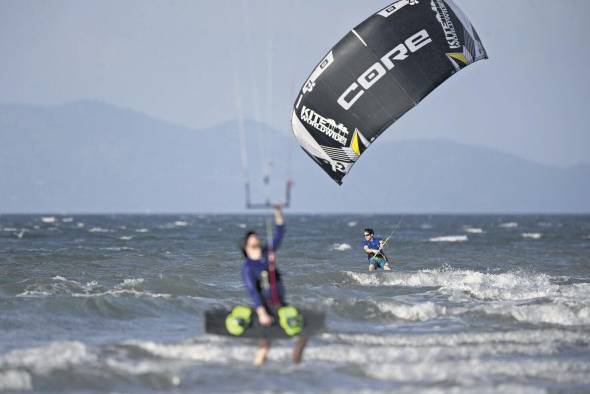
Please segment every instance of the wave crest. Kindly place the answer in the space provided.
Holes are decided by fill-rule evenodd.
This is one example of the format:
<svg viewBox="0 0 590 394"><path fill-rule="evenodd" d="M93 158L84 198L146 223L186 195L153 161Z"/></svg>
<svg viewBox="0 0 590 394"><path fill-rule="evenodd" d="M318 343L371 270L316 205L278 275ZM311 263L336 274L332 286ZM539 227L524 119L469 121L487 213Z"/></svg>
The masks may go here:
<svg viewBox="0 0 590 394"><path fill-rule="evenodd" d="M380 302L376 304L380 311L384 313L389 313L400 319L411 321L424 321L433 319L446 314L447 308L443 306L437 305L432 302L428 302L417 304L406 304L391 302Z"/></svg>
<svg viewBox="0 0 590 394"><path fill-rule="evenodd" d="M346 243L337 243L333 245L333 250L340 251L346 251L351 249L351 245L350 245Z"/></svg>
<svg viewBox="0 0 590 394"><path fill-rule="evenodd" d="M414 287L438 287L443 291L452 293L456 292L468 294L476 299L507 300L524 300L555 295L559 289L558 285L552 283L550 277L545 274L530 274L519 272L511 272L496 274L465 270L443 269L426 269L413 272L399 272L385 273L378 275L367 273L345 272L349 277L359 284L365 286L391 286Z"/></svg>
<svg viewBox="0 0 590 394"><path fill-rule="evenodd" d="M465 235L452 235L448 236L444 236L434 237L429 239L430 242L453 242L451 243L460 242L464 242L468 241L468 237Z"/></svg>

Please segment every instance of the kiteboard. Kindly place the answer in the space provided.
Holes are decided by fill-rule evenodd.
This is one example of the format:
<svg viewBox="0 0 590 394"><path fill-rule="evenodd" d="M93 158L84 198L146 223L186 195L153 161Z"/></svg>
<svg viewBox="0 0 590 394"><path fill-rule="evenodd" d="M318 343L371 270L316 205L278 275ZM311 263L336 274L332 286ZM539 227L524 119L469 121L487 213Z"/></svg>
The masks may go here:
<svg viewBox="0 0 590 394"><path fill-rule="evenodd" d="M286 339L298 336L310 337L322 332L325 327L325 313L320 311L305 309L296 309L288 306L283 315L280 310L274 317L274 323L270 326L264 327L260 324L256 313L252 308L239 305L231 309L214 309L205 312L205 331L210 334L242 338L273 339Z"/></svg>

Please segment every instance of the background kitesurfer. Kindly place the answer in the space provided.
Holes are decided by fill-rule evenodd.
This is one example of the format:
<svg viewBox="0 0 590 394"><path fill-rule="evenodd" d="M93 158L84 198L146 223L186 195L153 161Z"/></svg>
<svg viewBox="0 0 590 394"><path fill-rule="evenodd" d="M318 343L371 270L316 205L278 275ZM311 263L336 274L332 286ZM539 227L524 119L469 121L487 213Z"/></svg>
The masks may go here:
<svg viewBox="0 0 590 394"><path fill-rule="evenodd" d="M243 281L250 297L260 324L265 327L271 326L276 320L275 311L285 304L285 293L280 273L275 269L273 274L272 267L274 267L274 253L282 241L284 233L284 218L281 205L275 205L274 210L275 226L270 245L264 245L256 232L252 231L247 232L242 243L242 251L246 260L243 264L241 272ZM265 362L270 346L269 339L262 339L254 361L257 366L261 365ZM307 338L300 336L293 350L293 363L299 363L305 346L307 342Z"/></svg>
<svg viewBox="0 0 590 394"><path fill-rule="evenodd" d="M386 270L391 270L389 265L387 256L383 253L384 242L381 238L375 237L374 230L370 228L366 228L363 235L364 239L362 242L363 250L367 254L369 265L369 271L373 271L379 268Z"/></svg>

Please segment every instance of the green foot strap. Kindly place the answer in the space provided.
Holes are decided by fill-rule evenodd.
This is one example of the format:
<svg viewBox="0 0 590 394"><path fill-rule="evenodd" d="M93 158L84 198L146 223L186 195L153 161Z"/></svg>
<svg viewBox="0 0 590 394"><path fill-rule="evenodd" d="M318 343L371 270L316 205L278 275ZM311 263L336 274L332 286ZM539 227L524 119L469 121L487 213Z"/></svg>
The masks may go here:
<svg viewBox="0 0 590 394"><path fill-rule="evenodd" d="M287 335L292 336L299 334L302 330L304 326L304 321L303 317L295 307L291 306L285 306L278 309L279 325Z"/></svg>
<svg viewBox="0 0 590 394"><path fill-rule="evenodd" d="M227 316L225 322L225 327L229 333L235 336L239 336L243 334L250 326L252 322L252 309L246 306L240 305L236 305L232 310Z"/></svg>

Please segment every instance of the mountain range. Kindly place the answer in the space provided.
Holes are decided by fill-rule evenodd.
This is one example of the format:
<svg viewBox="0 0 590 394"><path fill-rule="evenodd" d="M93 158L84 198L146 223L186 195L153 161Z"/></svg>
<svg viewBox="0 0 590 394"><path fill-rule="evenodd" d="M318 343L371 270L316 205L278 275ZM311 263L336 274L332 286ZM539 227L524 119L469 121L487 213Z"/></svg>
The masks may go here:
<svg viewBox="0 0 590 394"><path fill-rule="evenodd" d="M284 183L289 176L294 182L292 209L298 212L524 213L571 213L590 212L590 165L561 168L536 163L486 147L466 145L446 140L376 141L356 164L341 186L336 185L298 146L288 130L275 130L262 123L251 120L244 121L246 142L241 146L238 121L227 122L207 129L196 130L156 119L139 112L95 101L81 101L57 106L47 107L19 104L0 104L0 213L47 213L244 212L244 179L251 179L252 200L282 199ZM268 167L272 167L270 187L264 186L263 179Z"/></svg>

